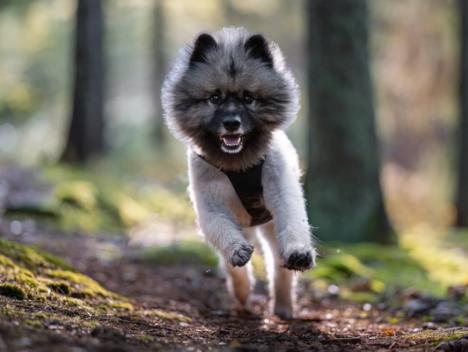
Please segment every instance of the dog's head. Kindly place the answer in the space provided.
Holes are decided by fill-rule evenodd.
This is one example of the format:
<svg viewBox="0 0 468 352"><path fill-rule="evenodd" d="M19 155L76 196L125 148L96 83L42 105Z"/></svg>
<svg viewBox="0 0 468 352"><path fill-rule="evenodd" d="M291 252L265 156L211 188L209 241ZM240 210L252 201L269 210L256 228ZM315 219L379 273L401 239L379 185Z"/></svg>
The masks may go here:
<svg viewBox="0 0 468 352"><path fill-rule="evenodd" d="M289 70L285 67L283 57L277 45L266 40L262 35L249 33L243 28L227 28L213 34L202 34L197 37L193 45L184 48L175 66L164 83L162 97L166 120L171 129L183 140L187 141L211 162L224 169L233 170L246 168L256 163L264 154L274 130L284 127L294 119L299 107L297 86Z"/></svg>

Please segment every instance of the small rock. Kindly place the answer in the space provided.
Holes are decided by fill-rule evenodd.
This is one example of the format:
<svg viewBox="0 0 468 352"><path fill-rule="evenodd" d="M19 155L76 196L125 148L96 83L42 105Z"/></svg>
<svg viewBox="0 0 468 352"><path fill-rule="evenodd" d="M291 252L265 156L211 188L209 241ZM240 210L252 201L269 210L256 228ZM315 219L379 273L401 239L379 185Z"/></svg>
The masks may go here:
<svg viewBox="0 0 468 352"><path fill-rule="evenodd" d="M118 330L114 328L108 327L98 326L91 331L91 336L96 337L94 338L109 340L113 340L117 338L124 338L124 335Z"/></svg>
<svg viewBox="0 0 468 352"><path fill-rule="evenodd" d="M434 351L445 352L463 352L468 351L468 336L457 340L445 342L443 342L436 347Z"/></svg>
<svg viewBox="0 0 468 352"><path fill-rule="evenodd" d="M379 302L376 307L378 310L383 311L388 309L388 304L384 302Z"/></svg>
<svg viewBox="0 0 468 352"><path fill-rule="evenodd" d="M23 337L14 341L14 345L19 348L23 348L28 347L32 345L32 341L30 338L26 337Z"/></svg>
<svg viewBox="0 0 468 352"><path fill-rule="evenodd" d="M438 303L436 307L430 311L430 314L436 322L445 322L458 315L462 315L463 314L463 310L455 303L453 302L443 301L439 303Z"/></svg>
<svg viewBox="0 0 468 352"><path fill-rule="evenodd" d="M332 284L333 285L329 285L327 290L330 295L335 297L336 295L337 297L340 291L340 288L336 285Z"/></svg>
<svg viewBox="0 0 468 352"><path fill-rule="evenodd" d="M411 299L405 304L404 309L407 314L412 317L419 315L428 313L432 307L432 305L430 301L424 299L418 298L413 298L415 299Z"/></svg>
<svg viewBox="0 0 468 352"><path fill-rule="evenodd" d="M435 330L439 328L438 327L435 323L431 322L427 322L423 324L423 329L431 330Z"/></svg>

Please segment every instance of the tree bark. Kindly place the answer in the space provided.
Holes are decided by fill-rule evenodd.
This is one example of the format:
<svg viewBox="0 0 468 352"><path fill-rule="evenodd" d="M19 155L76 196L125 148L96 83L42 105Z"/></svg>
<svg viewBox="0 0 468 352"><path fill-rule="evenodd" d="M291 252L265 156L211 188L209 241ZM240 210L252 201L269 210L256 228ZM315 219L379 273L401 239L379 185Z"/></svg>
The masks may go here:
<svg viewBox="0 0 468 352"><path fill-rule="evenodd" d="M308 166L306 178L306 193L308 200L308 210L312 224L318 228L317 234L320 239L327 241L356 242L369 241L385 243L392 242L394 237L385 210L380 183L380 164L379 149L375 126L373 94L369 64L368 41L368 12L366 0L315 0L306 2L308 18L307 24L309 65L308 72L310 111L309 109Z"/></svg>
<svg viewBox="0 0 468 352"><path fill-rule="evenodd" d="M153 136L155 144L159 146L164 146L166 139L162 107L161 104L161 88L163 83L166 70L166 53L165 51L166 45L164 33L165 27L164 0L155 0L153 19L153 41L152 45L153 59L153 89L155 93L154 102L154 127Z"/></svg>
<svg viewBox="0 0 468 352"><path fill-rule="evenodd" d="M456 205L457 211L456 226L462 228L468 228L468 2L465 0L459 0L458 6L460 11L461 17L460 40L461 44L460 59L460 81L459 85L460 117L459 130L458 159L458 184L456 194Z"/></svg>
<svg viewBox="0 0 468 352"><path fill-rule="evenodd" d="M75 48L74 59L74 88L71 119L66 146L62 157L62 161L82 163L92 157L104 153L104 124L103 107L104 85L103 60L103 17L101 0L79 0L76 15Z"/></svg>

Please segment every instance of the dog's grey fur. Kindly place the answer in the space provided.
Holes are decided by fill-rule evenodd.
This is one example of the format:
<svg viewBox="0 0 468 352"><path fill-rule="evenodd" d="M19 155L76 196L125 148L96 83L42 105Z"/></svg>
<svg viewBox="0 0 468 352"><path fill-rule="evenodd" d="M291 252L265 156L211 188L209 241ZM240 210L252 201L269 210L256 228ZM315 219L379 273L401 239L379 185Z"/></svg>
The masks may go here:
<svg viewBox="0 0 468 352"><path fill-rule="evenodd" d="M183 48L162 89L162 98L167 124L177 137L187 145L190 183L190 193L197 215L198 225L205 237L221 254L228 273L228 286L242 307L248 305L253 279L249 268L253 247L249 242L255 234L259 235L264 248L271 285L271 306L273 313L285 318L292 318L294 310L294 300L295 270L306 270L315 264L315 254L300 181L300 170L296 151L283 131L296 117L299 106L299 92L293 76L286 66L280 50L276 44L241 28L225 28L211 35L201 34L192 45ZM262 174L263 194L265 205L272 215L274 220L260 226L250 227L251 217L246 211L224 171L233 170L243 170L257 164L264 159ZM237 119L234 133L225 122L231 119Z"/></svg>

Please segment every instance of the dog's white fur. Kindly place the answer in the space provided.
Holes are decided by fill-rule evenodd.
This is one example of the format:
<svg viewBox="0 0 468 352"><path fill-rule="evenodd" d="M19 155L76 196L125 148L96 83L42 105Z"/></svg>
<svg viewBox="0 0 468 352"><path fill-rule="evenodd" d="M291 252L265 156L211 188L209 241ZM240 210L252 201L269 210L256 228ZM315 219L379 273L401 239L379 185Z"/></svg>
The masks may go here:
<svg viewBox="0 0 468 352"><path fill-rule="evenodd" d="M190 187L189 191L196 210L199 227L206 238L223 256L228 275L228 287L243 307L249 304L249 297L253 284L252 276L248 265L244 267L233 267L232 259L243 247L250 245L249 241L254 234L259 234L265 255L270 282L271 306L272 312L284 318L293 318L295 297L294 289L296 278L295 272L283 267L285 260L294 252L311 253L315 264L315 254L310 227L308 222L304 198L300 182L301 175L296 151L284 132L279 130L273 133L273 137L265 158L262 174L262 182L265 204L273 216L273 220L263 225L249 228L251 218L242 205L228 177L221 171L198 156L191 148L188 153Z"/></svg>

